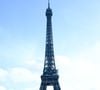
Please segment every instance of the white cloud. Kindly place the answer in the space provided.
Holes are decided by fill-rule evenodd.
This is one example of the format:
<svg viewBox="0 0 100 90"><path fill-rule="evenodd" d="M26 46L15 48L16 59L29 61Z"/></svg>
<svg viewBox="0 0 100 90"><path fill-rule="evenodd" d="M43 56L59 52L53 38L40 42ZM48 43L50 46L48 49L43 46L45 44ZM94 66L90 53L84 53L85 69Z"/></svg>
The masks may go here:
<svg viewBox="0 0 100 90"><path fill-rule="evenodd" d="M70 64L70 58L66 56L56 56L55 62L59 62L57 63L58 67L61 66L62 66L62 67Z"/></svg>
<svg viewBox="0 0 100 90"><path fill-rule="evenodd" d="M0 81L5 81L7 79L8 73L7 71L1 68L0 69Z"/></svg>
<svg viewBox="0 0 100 90"><path fill-rule="evenodd" d="M100 89L100 63L99 64L100 58L100 43L96 43L96 45L94 47L86 49L86 50L78 55L77 58L75 58L73 59L66 56L57 56L56 59L57 68L59 68L60 80L60 82L62 90L66 89L71 90L89 90L91 88L95 88L95 90L96 90Z"/></svg>
<svg viewBox="0 0 100 90"><path fill-rule="evenodd" d="M23 65L27 67L32 68L36 70L42 70L40 69L44 66L43 65L42 63L44 63L40 61L35 58L34 58L31 56L26 59L25 60L24 62L23 60Z"/></svg>
<svg viewBox="0 0 100 90"><path fill-rule="evenodd" d="M100 42L96 42L94 45L94 46L87 48L83 51L80 53L79 54L77 57L78 60L82 60L87 61L94 63L100 63Z"/></svg>
<svg viewBox="0 0 100 90"><path fill-rule="evenodd" d="M0 90L7 90L6 87L2 86L0 86Z"/></svg>
<svg viewBox="0 0 100 90"><path fill-rule="evenodd" d="M100 43L96 43L92 48L89 48L85 50L79 54L76 55L78 56L73 59L73 58L66 56L56 56L55 62L56 62L57 67L59 70L59 74L60 78L59 79L60 85L62 90L66 89L71 90L92 90L90 89L100 90L100 62L99 64L100 56L99 57L100 49ZM7 71L7 70L0 69L0 80L6 80L9 73L9 80L10 78L12 82L10 83L15 83L16 85L18 84L22 85L23 83L27 83L27 86L25 87L26 86L21 87L25 89L23 90L30 90L34 89L32 88L34 85L34 88L39 89L40 83L41 83L40 78L40 74L41 76L42 72L44 60L42 62L37 60L32 56L32 52L28 51L29 54L26 53L22 61L21 60L21 64L23 60L24 67L20 67L12 68ZM31 67L29 68L34 68L34 70L28 69L27 66ZM31 85L28 85L28 83L33 83L31 87ZM47 88L51 90L51 87ZM28 87L29 86L30 88L25 88Z"/></svg>
<svg viewBox="0 0 100 90"><path fill-rule="evenodd" d="M15 83L25 83L32 82L38 80L38 76L37 78L38 75L36 73L32 73L32 71L31 71L26 68L22 68L16 67L18 68L12 68L10 72L10 76L11 80Z"/></svg>

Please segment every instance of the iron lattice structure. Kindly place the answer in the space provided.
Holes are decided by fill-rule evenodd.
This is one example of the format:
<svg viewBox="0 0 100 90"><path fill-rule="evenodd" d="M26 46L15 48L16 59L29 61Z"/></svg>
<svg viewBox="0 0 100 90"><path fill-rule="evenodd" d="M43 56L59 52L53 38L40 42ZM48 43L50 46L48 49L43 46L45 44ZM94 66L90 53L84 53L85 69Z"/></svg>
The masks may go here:
<svg viewBox="0 0 100 90"><path fill-rule="evenodd" d="M60 88L59 81L58 83L59 76L56 68L54 54L53 41L52 26L52 15L53 15L51 7L50 9L50 4L48 1L48 7L46 11L47 22L47 26L46 31L47 29L46 34L46 43L45 54L45 58L44 65L43 74L41 76L41 83L40 90L46 90L47 88L47 86L53 86L54 90L62 90Z"/></svg>

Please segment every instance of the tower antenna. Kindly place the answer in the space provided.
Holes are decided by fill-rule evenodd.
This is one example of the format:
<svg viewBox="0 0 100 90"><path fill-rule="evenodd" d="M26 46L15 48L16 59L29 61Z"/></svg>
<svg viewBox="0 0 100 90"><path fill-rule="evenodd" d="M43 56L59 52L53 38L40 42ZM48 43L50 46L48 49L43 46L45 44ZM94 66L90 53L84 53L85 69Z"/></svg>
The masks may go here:
<svg viewBox="0 0 100 90"><path fill-rule="evenodd" d="M50 0L48 0L48 8L50 8Z"/></svg>

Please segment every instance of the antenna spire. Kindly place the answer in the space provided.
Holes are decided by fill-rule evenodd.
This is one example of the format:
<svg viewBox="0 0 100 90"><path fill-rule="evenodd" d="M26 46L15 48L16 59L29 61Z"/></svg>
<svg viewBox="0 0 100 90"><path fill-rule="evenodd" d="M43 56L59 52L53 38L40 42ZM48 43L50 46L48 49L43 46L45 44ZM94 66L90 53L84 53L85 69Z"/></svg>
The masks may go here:
<svg viewBox="0 0 100 90"><path fill-rule="evenodd" d="M48 8L50 8L50 0L48 0Z"/></svg>

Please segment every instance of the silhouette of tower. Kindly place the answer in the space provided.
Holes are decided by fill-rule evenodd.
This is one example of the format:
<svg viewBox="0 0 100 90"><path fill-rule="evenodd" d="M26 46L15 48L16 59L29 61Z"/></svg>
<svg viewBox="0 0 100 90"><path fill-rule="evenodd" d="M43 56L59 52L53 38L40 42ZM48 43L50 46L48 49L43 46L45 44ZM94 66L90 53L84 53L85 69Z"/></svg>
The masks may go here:
<svg viewBox="0 0 100 90"><path fill-rule="evenodd" d="M47 86L53 86L54 90L61 90L59 84L58 80L59 78L59 74L58 76L57 70L55 64L54 52L53 45L53 38L52 34L53 36L52 31L52 15L53 15L51 7L50 9L50 4L49 0L48 1L48 8L46 10L47 24L47 26L46 31L47 29L46 34L46 41L45 56L44 67L43 71L43 75L41 75L41 83L40 90L46 90L47 88Z"/></svg>

